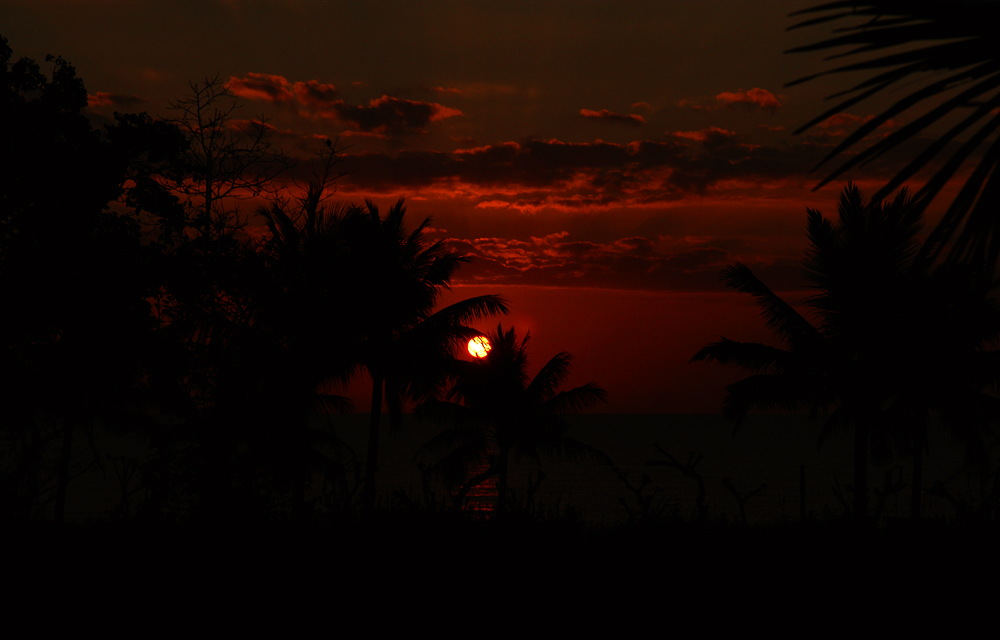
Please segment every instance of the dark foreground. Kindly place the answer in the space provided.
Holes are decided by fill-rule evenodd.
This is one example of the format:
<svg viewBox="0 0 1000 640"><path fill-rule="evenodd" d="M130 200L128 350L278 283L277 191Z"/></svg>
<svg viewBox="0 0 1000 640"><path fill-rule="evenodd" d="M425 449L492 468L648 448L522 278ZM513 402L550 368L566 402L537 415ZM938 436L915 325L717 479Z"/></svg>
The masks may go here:
<svg viewBox="0 0 1000 640"><path fill-rule="evenodd" d="M449 514L376 513L371 516L299 526L264 524L220 525L117 523L80 525L10 524L4 527L8 584L72 583L77 588L95 586L156 591L180 584L193 591L227 588L300 588L306 585L348 593L368 583L398 586L416 597L423 585L452 581L460 591L504 582L535 591L541 583L575 588L597 584L641 593L709 589L741 598L754 597L760 589L862 590L889 596L902 589L961 589L997 572L1000 536L996 527L959 527L929 520L914 528L909 521L897 521L882 531L860 532L847 522L791 524L746 529L736 526L672 522L595 528L571 517L539 521L478 521Z"/></svg>

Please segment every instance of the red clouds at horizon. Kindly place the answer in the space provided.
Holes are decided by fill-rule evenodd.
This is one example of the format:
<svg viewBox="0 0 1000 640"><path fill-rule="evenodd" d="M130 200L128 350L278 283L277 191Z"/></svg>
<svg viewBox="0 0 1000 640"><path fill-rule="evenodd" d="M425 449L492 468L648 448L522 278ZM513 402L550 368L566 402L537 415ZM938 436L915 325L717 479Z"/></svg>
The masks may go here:
<svg viewBox="0 0 1000 640"><path fill-rule="evenodd" d="M722 290L719 274L726 265L736 261L746 262L768 283L780 289L799 288L800 263L796 260L781 256L763 257L745 240L738 238L685 238L632 236L605 243L571 240L569 232L562 231L526 241L513 238L446 239L446 247L473 258L457 276L456 281L465 283L604 288L632 290L687 291Z"/></svg>
<svg viewBox="0 0 1000 640"><path fill-rule="evenodd" d="M584 118L631 125L632 126L640 126L645 124L645 120L641 115L633 114L620 114L604 109L597 111L586 109L581 109L579 113Z"/></svg>

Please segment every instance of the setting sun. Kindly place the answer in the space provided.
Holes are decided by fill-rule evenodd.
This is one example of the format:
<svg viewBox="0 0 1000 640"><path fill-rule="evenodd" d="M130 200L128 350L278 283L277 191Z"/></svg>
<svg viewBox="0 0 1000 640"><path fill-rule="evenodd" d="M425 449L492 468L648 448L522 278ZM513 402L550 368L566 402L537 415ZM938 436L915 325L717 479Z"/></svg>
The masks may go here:
<svg viewBox="0 0 1000 640"><path fill-rule="evenodd" d="M491 346L487 338L482 336L480 336L470 340L468 344L468 350L471 355L476 358L485 358L491 348Z"/></svg>

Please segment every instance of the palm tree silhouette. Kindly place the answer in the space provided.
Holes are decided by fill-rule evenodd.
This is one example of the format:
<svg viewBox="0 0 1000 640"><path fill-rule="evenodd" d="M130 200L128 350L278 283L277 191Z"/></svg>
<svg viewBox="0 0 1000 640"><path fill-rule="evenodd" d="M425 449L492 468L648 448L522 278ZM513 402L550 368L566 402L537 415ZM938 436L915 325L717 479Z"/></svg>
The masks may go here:
<svg viewBox="0 0 1000 640"><path fill-rule="evenodd" d="M285 437L270 440L271 452L279 453L287 474L292 477L293 509L298 519L303 515L307 468L338 471L335 462L317 452L316 445L343 446L332 433L308 428L308 418L311 413L341 412L350 409L350 401L343 397L323 392L328 386L345 384L356 368L357 349L352 344L341 283L350 276L343 258L352 239L345 231L352 217L361 215L357 207L342 202L329 206L322 204L336 153L331 145L325 172L319 181L312 183L291 211L286 201L277 201L257 211L268 223L270 236L255 246L251 256L256 259L257 272L250 280L257 285L250 297L256 311L254 321L258 332L268 337L254 353L272 356L266 366L269 403L275 407L273 418L289 425Z"/></svg>
<svg viewBox="0 0 1000 640"><path fill-rule="evenodd" d="M794 80L787 87L829 74L871 70L874 75L848 89L830 96L841 101L795 131L801 132L875 94L915 79L918 87L866 122L822 159L819 166L846 152L892 118L908 117L910 122L851 158L829 174L818 186L831 182L851 168L865 165L941 123L950 127L932 141L872 197L875 201L885 198L949 148L955 149L914 197L913 207L923 211L968 160L980 156L943 218L926 241L918 259L932 262L953 239L948 258L994 272L1000 252L1000 218L995 214L1000 200L1000 141L993 135L1000 125L1000 51L995 45L995 9L994 3L958 0L947 3L917 3L894 0L867 2L829 2L790 15L821 14L789 27L795 29L857 16L870 18L859 24L839 29L834 37L788 51L803 52L853 47L843 54L831 55L828 59L874 53L873 57Z"/></svg>
<svg viewBox="0 0 1000 640"><path fill-rule="evenodd" d="M362 494L362 508L368 512L375 507L379 434L383 400L388 408L392 430L399 426L405 398L423 399L443 384L456 346L478 332L467 327L466 323L507 311L506 302L500 296L486 295L463 300L434 313L442 288L447 288L454 273L468 258L446 248L441 240L427 245L421 236L432 220L426 217L412 232L407 232L404 223L406 209L402 198L382 217L375 203L367 199L365 207L354 209L343 221L344 236L349 239L345 256L355 277L346 285L355 311L352 333L361 337L358 347L357 358L373 382L365 481Z"/></svg>
<svg viewBox="0 0 1000 640"><path fill-rule="evenodd" d="M500 324L495 332L487 336L493 348L481 362L468 362L444 400L430 398L418 408L420 419L432 419L447 425L448 429L425 444L424 450L447 452L430 470L438 474L449 487L461 486L456 498L457 506L472 487L494 476L498 479L498 513L503 514L507 508L509 467L511 455L517 460L525 457L538 461L542 455L586 458L610 467L611 460L600 451L565 435L568 425L560 416L580 411L608 398L606 392L593 382L565 391L557 391L569 374L572 356L565 352L555 355L529 382L527 372L527 346L530 338L528 334L518 343L514 327L505 332ZM470 469L483 470L472 478L467 478Z"/></svg>
<svg viewBox="0 0 1000 640"><path fill-rule="evenodd" d="M758 280L746 265L736 264L724 270L727 286L755 296L770 329L787 343L787 349L722 339L701 349L691 360L711 360L739 366L755 374L728 387L723 411L739 425L750 409L810 410L812 415L829 413L820 437L821 444L836 429L851 428L854 432L854 515L859 524L867 518L867 462L869 453L880 459L889 456L894 445L910 448L914 455L914 488L919 491L920 459L926 447L926 419L931 410L941 411L952 428L971 445L981 441L981 427L998 416L984 388L997 380L996 355L985 350L1000 330L994 306L985 297L986 290L954 270L927 273L916 260L921 213L910 202L904 189L892 202L865 202L857 188L849 184L840 198L838 222L832 223L815 210L808 211L805 276L815 293L807 302L820 323L816 327Z"/></svg>

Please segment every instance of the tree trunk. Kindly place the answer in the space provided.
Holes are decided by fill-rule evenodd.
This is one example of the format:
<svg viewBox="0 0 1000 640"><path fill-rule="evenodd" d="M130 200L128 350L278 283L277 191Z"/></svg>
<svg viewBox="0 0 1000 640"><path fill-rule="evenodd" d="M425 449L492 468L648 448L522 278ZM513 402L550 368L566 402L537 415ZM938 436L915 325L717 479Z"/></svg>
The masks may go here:
<svg viewBox="0 0 1000 640"><path fill-rule="evenodd" d="M69 468L71 459L74 431L74 423L72 419L66 419L64 427L64 439L60 458L55 502L54 521L61 524L64 520L65 504L70 472Z"/></svg>
<svg viewBox="0 0 1000 640"><path fill-rule="evenodd" d="M859 526L864 526L867 521L867 470L868 448L868 425L860 420L855 427L854 458L854 490L853 505L855 523Z"/></svg>
<svg viewBox="0 0 1000 640"><path fill-rule="evenodd" d="M917 442L914 447L913 458L912 492L911 497L911 518L915 520L920 518L922 491L922 459L923 449L922 442Z"/></svg>
<svg viewBox="0 0 1000 640"><path fill-rule="evenodd" d="M498 516L502 517L506 514L507 508L508 480L508 470L509 446L501 445L498 466L498 493L497 512Z"/></svg>
<svg viewBox="0 0 1000 640"><path fill-rule="evenodd" d="M371 410L365 481L362 498L362 510L368 512L374 510L376 501L376 486L375 477L377 469L377 463L379 440L379 432L383 395L383 380L381 376L373 375L373 384Z"/></svg>

